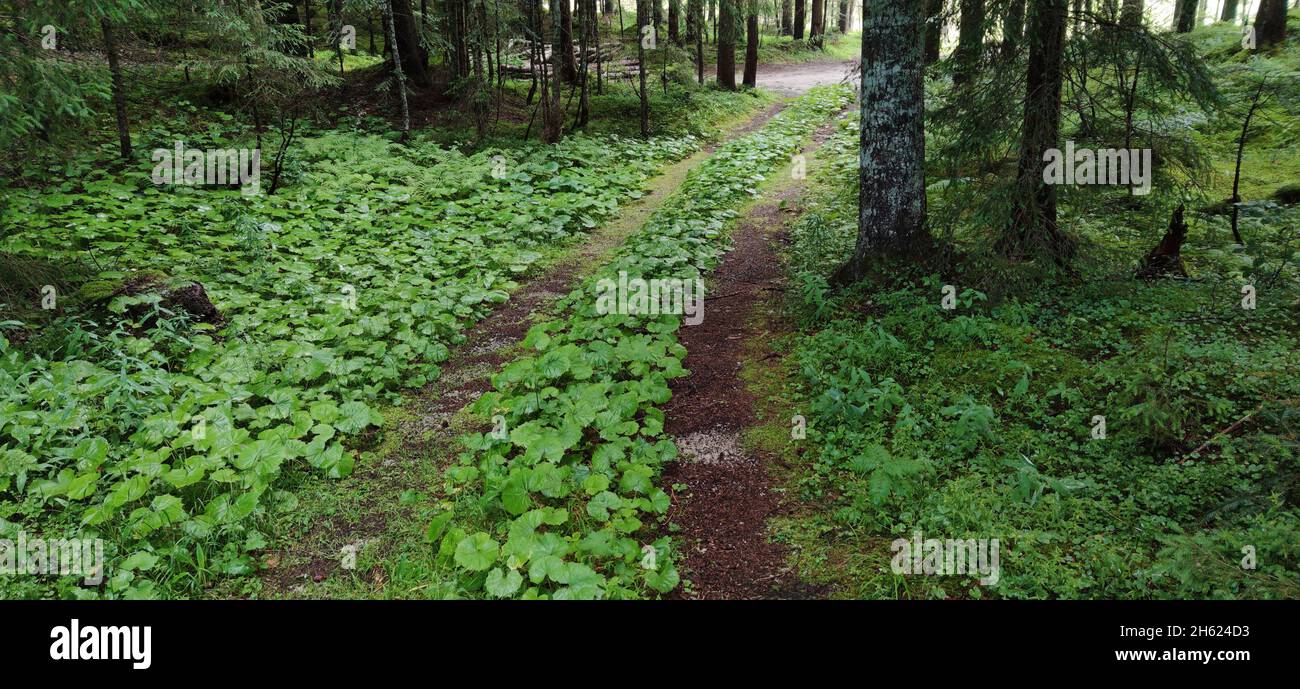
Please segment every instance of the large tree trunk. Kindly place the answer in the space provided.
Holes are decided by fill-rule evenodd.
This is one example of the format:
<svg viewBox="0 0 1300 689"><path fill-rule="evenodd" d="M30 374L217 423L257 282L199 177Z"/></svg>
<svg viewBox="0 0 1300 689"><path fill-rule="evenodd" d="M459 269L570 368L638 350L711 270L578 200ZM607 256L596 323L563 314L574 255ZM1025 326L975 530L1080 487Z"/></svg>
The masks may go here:
<svg viewBox="0 0 1300 689"><path fill-rule="evenodd" d="M730 90L735 90L735 29L734 4L738 0L719 0L719 9L717 23L717 79L720 87Z"/></svg>
<svg viewBox="0 0 1300 689"><path fill-rule="evenodd" d="M956 50L956 69L954 73L955 82L964 84L969 82L973 77L982 53L985 15L984 0L960 0L959 41Z"/></svg>
<svg viewBox="0 0 1300 689"><path fill-rule="evenodd" d="M858 236L852 259L835 274L835 282L842 285L862 278L870 256L882 253L907 252L918 248L927 238L925 227L926 196L924 168L924 127L923 48L924 6L918 2L898 2L890 0L864 0L861 51L859 213Z"/></svg>
<svg viewBox="0 0 1300 689"><path fill-rule="evenodd" d="M1174 24L1174 30L1178 33L1190 33L1195 26L1198 0L1177 0L1175 9Z"/></svg>
<svg viewBox="0 0 1300 689"><path fill-rule="evenodd" d="M394 46L399 57L401 69L405 77L418 87L428 87L432 85L432 76L427 66L418 38L418 30L410 0L390 0L394 36Z"/></svg>
<svg viewBox="0 0 1300 689"><path fill-rule="evenodd" d="M943 23L944 0L927 0L925 33L924 38L924 60L927 65L937 62L940 58L940 54ZM864 1L864 20L866 9L865 0Z"/></svg>
<svg viewBox="0 0 1300 689"><path fill-rule="evenodd" d="M112 97L115 109L116 125L118 133L120 154L123 159L129 159L132 154L132 146L130 135L123 75L119 61L118 47L112 23L108 18L101 18L101 25L105 51L110 72Z"/></svg>
<svg viewBox="0 0 1300 689"><path fill-rule="evenodd" d="M792 23L793 19L792 15L793 5L792 0L781 0L780 23L780 35L787 36L792 35Z"/></svg>
<svg viewBox="0 0 1300 689"><path fill-rule="evenodd" d="M1234 21L1236 20L1239 0L1225 0L1221 13L1220 20L1225 22Z"/></svg>
<svg viewBox="0 0 1300 689"><path fill-rule="evenodd" d="M679 15L680 11L680 0L669 0L667 17L668 27L668 39L674 45L681 46L681 37L679 31L680 19Z"/></svg>
<svg viewBox="0 0 1300 689"><path fill-rule="evenodd" d="M1261 0L1256 16L1255 24L1257 45L1263 47L1281 43L1285 40L1287 12L1287 0Z"/></svg>
<svg viewBox="0 0 1300 689"><path fill-rule="evenodd" d="M805 6L806 0L794 0L793 36L794 40L802 40L804 37L805 21Z"/></svg>
<svg viewBox="0 0 1300 689"><path fill-rule="evenodd" d="M745 59L743 71L743 85L751 87L756 86L756 78L759 36L757 0L746 0L746 44Z"/></svg>
<svg viewBox="0 0 1300 689"><path fill-rule="evenodd" d="M1016 194L1010 228L1001 241L1003 253L1016 257L1046 253L1062 263L1074 254L1073 241L1060 232L1057 221L1056 188L1044 181L1045 151L1058 147L1061 105L1063 47L1068 13L1066 0L1032 0L1029 34L1030 49Z"/></svg>

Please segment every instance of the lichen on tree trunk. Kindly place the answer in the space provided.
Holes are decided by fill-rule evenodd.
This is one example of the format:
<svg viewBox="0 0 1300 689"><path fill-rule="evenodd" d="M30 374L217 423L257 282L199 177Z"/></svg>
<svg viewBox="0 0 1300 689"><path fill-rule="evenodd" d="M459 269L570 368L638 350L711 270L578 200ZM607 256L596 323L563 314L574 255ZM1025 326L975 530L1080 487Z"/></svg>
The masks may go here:
<svg viewBox="0 0 1300 689"><path fill-rule="evenodd" d="M924 228L926 205L924 166L924 132L923 47L924 9L921 3L899 3L886 0L865 0L863 11L860 108L859 225L856 247L851 260L836 273L834 281L840 285L862 278L869 258L877 253L903 253L915 250L928 236Z"/></svg>

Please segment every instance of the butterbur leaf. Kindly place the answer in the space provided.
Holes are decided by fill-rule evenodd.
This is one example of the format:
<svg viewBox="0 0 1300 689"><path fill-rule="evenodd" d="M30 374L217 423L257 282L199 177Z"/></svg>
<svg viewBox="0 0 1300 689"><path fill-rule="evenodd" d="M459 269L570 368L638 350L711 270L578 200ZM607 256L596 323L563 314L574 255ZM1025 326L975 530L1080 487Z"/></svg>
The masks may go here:
<svg viewBox="0 0 1300 689"><path fill-rule="evenodd" d="M643 465L634 465L625 471L620 481L620 490L626 492L630 492L646 494L654 487L650 479L653 472L649 466Z"/></svg>
<svg viewBox="0 0 1300 689"><path fill-rule="evenodd" d="M606 490L610 484L609 478L603 474L593 473L584 480L582 485L585 492L589 495L594 495Z"/></svg>
<svg viewBox="0 0 1300 689"><path fill-rule="evenodd" d="M602 521L608 520L610 516L610 510L615 510L622 506L622 500L614 493L608 491L604 491L591 498L588 502L586 510L591 517Z"/></svg>
<svg viewBox="0 0 1300 689"><path fill-rule="evenodd" d="M487 569L497 560L499 553L499 544L486 533L478 532L461 540L456 546L454 558L457 564L472 571L482 571Z"/></svg>
<svg viewBox="0 0 1300 689"><path fill-rule="evenodd" d="M486 590L490 595L504 598L512 595L521 587L523 576L516 570L497 567L488 574L484 585Z"/></svg>
<svg viewBox="0 0 1300 689"><path fill-rule="evenodd" d="M348 434L358 433L370 425L372 420L370 408L363 402L353 401L343 404L339 409L340 417L334 425L339 430Z"/></svg>
<svg viewBox="0 0 1300 689"><path fill-rule="evenodd" d="M665 514L671 505L671 498L661 489L656 487L649 493L647 510L659 514Z"/></svg>
<svg viewBox="0 0 1300 689"><path fill-rule="evenodd" d="M531 499L525 485L523 473L519 472L511 476L501 488L501 500L506 511L513 515L519 515L528 510L532 503Z"/></svg>
<svg viewBox="0 0 1300 689"><path fill-rule="evenodd" d="M674 565L670 562L666 563L661 563L657 569L653 570L645 570L644 577L646 584L659 593L667 593L675 589L680 584L680 577Z"/></svg>

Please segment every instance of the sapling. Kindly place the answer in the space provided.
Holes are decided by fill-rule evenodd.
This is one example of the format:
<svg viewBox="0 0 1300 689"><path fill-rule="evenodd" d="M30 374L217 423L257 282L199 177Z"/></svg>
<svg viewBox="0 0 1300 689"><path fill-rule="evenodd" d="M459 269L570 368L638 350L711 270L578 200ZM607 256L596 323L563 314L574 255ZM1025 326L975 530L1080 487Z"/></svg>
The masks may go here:
<svg viewBox="0 0 1300 689"><path fill-rule="evenodd" d="M1243 121L1241 133L1238 139L1237 144L1232 195L1230 201L1232 205L1231 220L1231 229L1235 243L1245 245L1244 241L1240 234L1238 222L1240 198L1239 191L1241 171L1244 149L1250 126L1255 114L1263 103L1267 95L1266 88L1268 77L1264 76L1259 82L1252 98Z"/></svg>

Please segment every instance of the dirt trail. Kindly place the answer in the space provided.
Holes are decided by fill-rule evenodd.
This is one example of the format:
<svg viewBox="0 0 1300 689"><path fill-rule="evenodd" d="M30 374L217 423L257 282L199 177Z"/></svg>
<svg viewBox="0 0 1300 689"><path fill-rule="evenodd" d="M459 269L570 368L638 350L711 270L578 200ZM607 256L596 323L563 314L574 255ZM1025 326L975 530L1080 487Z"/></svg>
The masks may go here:
<svg viewBox="0 0 1300 689"><path fill-rule="evenodd" d="M684 575L693 585L679 595L693 599L818 598L819 592L802 585L789 569L785 548L769 541L768 519L780 513L781 505L766 467L775 459L762 450L744 447L744 430L757 424L755 398L740 375L750 347L770 340L777 320L785 274L779 255L785 236L782 206L796 205L805 187L787 180L752 206L731 234L734 246L708 281L703 323L678 330L679 341L688 349L684 365L692 374L672 381L673 396L665 408L667 430L679 447L679 460L665 470L663 485L686 484L686 491L675 495L670 521L680 526L684 550ZM833 130L833 124L822 128L804 150L806 155L817 148Z"/></svg>
<svg viewBox="0 0 1300 689"><path fill-rule="evenodd" d="M283 550L272 552L264 560L263 595L312 595L308 587L339 571L342 549L350 544L360 551L373 544L381 552L390 552L405 534L395 533L395 524L405 521L414 508L403 504L402 493L428 484L431 462L446 462L458 449L457 435L470 429L456 427L455 414L490 388L490 376L511 358L514 348L538 318L548 313L552 303L568 292L585 273L604 263L605 257L642 225L684 181L688 172L710 156L720 143L752 132L785 107L777 103L725 132L719 141L664 169L647 184L650 192L619 210L618 215L582 240L583 244L519 286L506 303L466 331L467 340L453 349L450 358L441 365L441 376L420 391L407 395L400 410L402 417L392 430L387 450L374 462L359 463L356 474L328 488L337 496L331 509L286 542ZM371 571L368 576L377 590L384 586L383 571Z"/></svg>
<svg viewBox="0 0 1300 689"><path fill-rule="evenodd" d="M814 86L829 84L856 82L858 75L854 69L855 62L850 61L821 61L816 62L781 64L759 64L756 79L758 87L767 89L786 97L792 97L804 94ZM742 70L736 72L736 84L741 84L743 77ZM710 74L711 77L716 75L716 66L712 66Z"/></svg>

